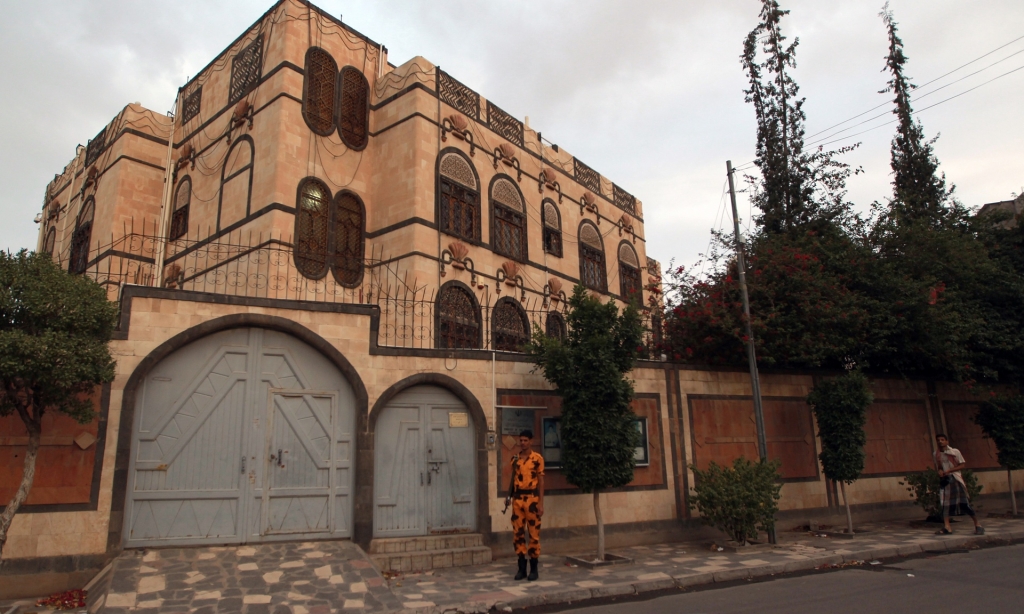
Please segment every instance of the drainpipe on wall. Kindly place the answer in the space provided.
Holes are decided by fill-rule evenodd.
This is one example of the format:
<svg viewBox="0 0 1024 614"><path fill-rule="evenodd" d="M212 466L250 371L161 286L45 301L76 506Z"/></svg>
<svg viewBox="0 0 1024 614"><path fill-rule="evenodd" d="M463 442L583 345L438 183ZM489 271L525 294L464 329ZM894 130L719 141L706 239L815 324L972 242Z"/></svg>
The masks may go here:
<svg viewBox="0 0 1024 614"><path fill-rule="evenodd" d="M170 206L170 201L172 190L173 171L171 166L175 133L175 126L178 116L177 112L182 94L182 90L180 87L172 111L172 120L170 128L165 166L164 190L157 233L155 263L155 269L153 277L153 286L158 288L163 286L163 273L166 250L166 240L168 232L168 226L171 215Z"/></svg>

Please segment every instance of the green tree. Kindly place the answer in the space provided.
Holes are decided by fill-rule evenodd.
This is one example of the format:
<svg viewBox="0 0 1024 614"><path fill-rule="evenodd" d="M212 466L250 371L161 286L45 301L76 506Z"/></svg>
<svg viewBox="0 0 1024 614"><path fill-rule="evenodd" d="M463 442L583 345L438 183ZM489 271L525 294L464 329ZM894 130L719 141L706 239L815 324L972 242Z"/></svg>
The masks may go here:
<svg viewBox="0 0 1024 614"><path fill-rule="evenodd" d="M600 492L605 489L623 486L632 481L638 435L634 425L636 417L631 408L634 391L632 382L626 376L635 366L641 347L643 330L639 313L632 304L620 312L613 300L603 304L582 286L577 284L567 304L568 334L564 340L546 336L539 327L534 327L533 340L526 348L534 363L562 397L561 433L563 470L568 482L592 494L598 533L598 560L604 560L604 527L600 504Z"/></svg>
<svg viewBox="0 0 1024 614"><path fill-rule="evenodd" d="M983 404L973 419L997 446L999 463L1007 468L1007 475L1013 515L1018 514L1012 478L1012 471L1024 469L1024 396L1014 395L1009 397L995 398Z"/></svg>
<svg viewBox="0 0 1024 614"><path fill-rule="evenodd" d="M839 482L846 510L849 535L854 533L851 510L844 486L858 480L864 467L866 436L864 429L867 410L874 398L870 392L867 379L862 373L854 371L835 378L817 381L806 402L811 405L817 422L822 451L819 457L824 473L829 479Z"/></svg>
<svg viewBox="0 0 1024 614"><path fill-rule="evenodd" d="M97 386L114 379L114 363L107 346L115 325L116 307L106 299L106 292L92 280L62 271L47 254L23 252L13 255L0 251L0 403L0 416L18 415L29 434L22 479L17 491L0 516L0 554L6 541L8 530L18 509L28 496L33 482L44 413L49 412L63 413L84 424L93 419L91 396Z"/></svg>

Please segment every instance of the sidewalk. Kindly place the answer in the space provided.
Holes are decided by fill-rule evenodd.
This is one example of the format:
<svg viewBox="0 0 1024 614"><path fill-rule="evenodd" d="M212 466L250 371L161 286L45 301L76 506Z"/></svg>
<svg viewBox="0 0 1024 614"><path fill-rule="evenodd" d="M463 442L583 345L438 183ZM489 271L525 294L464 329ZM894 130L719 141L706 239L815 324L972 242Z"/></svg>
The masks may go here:
<svg viewBox="0 0 1024 614"><path fill-rule="evenodd" d="M985 518L986 536L975 536L969 520L955 524L953 536L937 536L934 526L915 528L905 521L862 525L856 528L867 532L853 540L817 537L807 532L779 534L779 545L756 546L742 553L712 551L708 546L691 543L671 544L615 550L616 554L634 559L634 563L591 569L567 566L561 556L541 556L540 580L535 582L514 582L515 560L508 558L483 566L456 568L399 576L389 580L390 588L405 608L426 612L485 612L494 606L500 611L550 604L568 604L595 598L633 595L653 591L684 588L860 562L867 564L877 559L974 547L982 543L1002 543L1024 539L1024 520Z"/></svg>
<svg viewBox="0 0 1024 614"><path fill-rule="evenodd" d="M482 566L454 568L383 578L362 550L349 541L274 543L250 546L126 551L113 561L110 572L90 596L90 612L102 604L101 612L142 614L176 612L241 612L245 614L326 614L338 612L374 612L471 613L565 603L727 582L845 564L870 564L872 560L1024 540L1024 520L986 518L986 536L974 536L969 521L953 525L958 532L949 536L935 536L935 526L913 527L907 521L859 525L858 530L867 531L853 540L819 537L807 532L780 533L778 545L757 545L740 553L712 550L705 544L685 543L635 547L612 551L635 562L594 569L567 566L562 556L542 556L539 582L514 582L515 559L508 558Z"/></svg>

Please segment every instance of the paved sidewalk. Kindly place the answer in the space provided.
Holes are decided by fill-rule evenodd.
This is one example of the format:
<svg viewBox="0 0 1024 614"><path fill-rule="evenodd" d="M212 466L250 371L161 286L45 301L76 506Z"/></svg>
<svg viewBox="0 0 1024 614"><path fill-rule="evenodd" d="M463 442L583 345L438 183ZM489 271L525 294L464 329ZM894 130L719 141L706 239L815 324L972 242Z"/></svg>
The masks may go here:
<svg viewBox="0 0 1024 614"><path fill-rule="evenodd" d="M807 532L781 533L779 546L755 546L740 553L712 550L704 545L690 543L632 547L613 552L634 559L634 563L591 569L567 566L561 556L541 556L541 579L536 582L514 582L515 560L511 558L480 566L455 568L383 578L360 548L347 541L266 544L253 546L126 551L113 562L102 611L116 614L170 612L241 612L245 614L312 614L408 611L428 613L506 611L545 604L561 604L603 597L632 595L652 591L689 587L860 562L869 565L871 560L975 546L983 542L1002 543L1024 539L1024 520L986 519L987 535L975 537L968 521L955 525L959 532L950 536L936 536L934 526L915 528L905 521L858 526L867 532L853 540L819 537Z"/></svg>
<svg viewBox="0 0 1024 614"><path fill-rule="evenodd" d="M594 598L632 595L652 591L689 587L861 562L867 564L877 559L970 547L983 542L1003 542L1024 539L1024 520L994 519L985 520L986 536L975 536L969 521L954 525L957 532L949 536L935 536L935 526L915 528L905 521L862 525L857 529L868 531L855 539L823 538L807 532L779 534L779 545L756 546L742 553L712 551L709 547L692 543L634 547L611 552L634 559L634 563L591 569L567 566L561 556L541 556L541 580L534 582L514 582L515 560L508 558L483 566L446 569L395 577L389 580L391 589L406 608L427 612L485 612L494 606L499 611L549 604L567 604Z"/></svg>
<svg viewBox="0 0 1024 614"><path fill-rule="evenodd" d="M348 540L322 542L262 544L254 546L175 549L159 549L126 552L114 560L109 589L101 611L113 614L132 612L138 614L181 612L243 612L247 614L327 614L343 609L370 613L399 610L403 608L364 552Z"/></svg>

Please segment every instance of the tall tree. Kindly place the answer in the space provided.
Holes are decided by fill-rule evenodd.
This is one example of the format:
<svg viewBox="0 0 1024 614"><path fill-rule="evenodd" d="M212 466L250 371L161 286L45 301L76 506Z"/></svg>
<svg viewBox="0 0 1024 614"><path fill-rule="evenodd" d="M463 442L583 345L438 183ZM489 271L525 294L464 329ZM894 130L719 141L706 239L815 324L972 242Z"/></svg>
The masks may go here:
<svg viewBox="0 0 1024 614"><path fill-rule="evenodd" d="M992 439L997 446L999 463L1006 468L1013 515L1017 516L1018 512L1011 471L1024 469L1024 396L1018 395L1001 398L995 398L982 405L973 420L982 428L988 438Z"/></svg>
<svg viewBox="0 0 1024 614"><path fill-rule="evenodd" d="M630 407L634 392L632 383L627 375L635 366L641 347L643 330L639 311L631 304L620 313L613 300L603 304L582 286L577 284L567 305L568 334L564 340L547 336L537 326L527 350L535 364L562 397L561 435L563 471L568 482L578 487L585 493L592 493L598 533L598 560L604 560L604 527L600 504L600 492L605 489L623 486L632 481L638 435L634 424L636 416Z"/></svg>
<svg viewBox="0 0 1024 614"><path fill-rule="evenodd" d="M83 424L90 422L94 415L90 397L98 385L111 381L114 376L114 362L107 347L115 324L116 309L100 286L88 278L69 274L58 267L47 254L23 252L14 255L0 251L0 396L0 416L18 415L28 433L28 444L23 463L23 474L20 486L0 516L0 554L6 541L9 528L17 511L28 497L34 478L44 413L49 412L63 413Z"/></svg>
<svg viewBox="0 0 1024 614"><path fill-rule="evenodd" d="M892 13L887 2L880 14L887 29L889 49L886 59L886 68L892 76L881 93L893 93L894 111L898 121L897 131L891 145L891 162L894 192L889 211L896 223L924 221L934 224L943 221L949 213L953 188L947 189L944 175L938 173L939 164L933 150L933 145L937 137L926 141L921 123L914 118L911 103L911 92L916 87L904 73L907 57Z"/></svg>
<svg viewBox="0 0 1024 614"><path fill-rule="evenodd" d="M847 531L850 536L854 534L851 510L845 487L858 479L863 471L866 456L864 450L866 435L864 429L868 408L873 400L866 377L862 373L854 371L836 378L822 380L816 383L806 400L812 407L817 422L822 451L819 456L823 471L828 478L840 484L848 522Z"/></svg>

